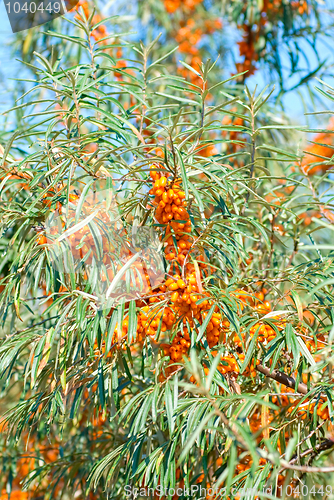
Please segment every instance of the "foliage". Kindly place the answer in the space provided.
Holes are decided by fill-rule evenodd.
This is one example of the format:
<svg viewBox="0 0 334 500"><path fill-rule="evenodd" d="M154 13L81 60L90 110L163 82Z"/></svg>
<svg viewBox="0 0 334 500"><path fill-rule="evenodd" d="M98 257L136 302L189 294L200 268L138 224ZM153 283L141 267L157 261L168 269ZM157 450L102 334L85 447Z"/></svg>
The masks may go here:
<svg viewBox="0 0 334 500"><path fill-rule="evenodd" d="M50 47L69 46L68 53L37 54L28 61L35 80L26 83L27 91L9 113L17 115L17 124L2 153L1 194L1 303L3 336L0 348L0 369L5 397L2 430L8 435L2 457L1 498L40 498L124 498L126 487L147 488L148 498L165 498L158 489L172 489L198 487L223 488L214 498L232 498L231 489L253 488L249 498L258 498L267 487L275 498L305 484L320 499L333 483L333 408L332 401L333 281L332 129L322 129L305 154L295 143L308 130L289 124L272 106L272 88L251 92L240 84L240 74L221 81L218 63L187 60L178 66L172 63L170 50L157 39L147 44L124 42L119 33L106 35L103 19L83 8L70 19L70 29L46 34ZM322 82L319 92L332 102L334 90ZM148 250L144 265L136 265L136 252ZM163 275L156 267L158 254L164 261ZM104 303L100 300L117 287L117 294ZM58 236L66 230L64 253ZM186 9L206 8L185 2Z"/></svg>

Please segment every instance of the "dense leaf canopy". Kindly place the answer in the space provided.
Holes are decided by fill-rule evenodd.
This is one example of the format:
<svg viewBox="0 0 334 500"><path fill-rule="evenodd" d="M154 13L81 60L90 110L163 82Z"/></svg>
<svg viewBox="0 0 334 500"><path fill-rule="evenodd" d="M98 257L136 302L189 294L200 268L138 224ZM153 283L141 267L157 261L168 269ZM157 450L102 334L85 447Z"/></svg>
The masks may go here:
<svg viewBox="0 0 334 500"><path fill-rule="evenodd" d="M333 239L333 124L330 120L334 91L325 81L331 67L318 55L317 42L330 34L330 14L315 1L231 2L222 7L219 2L168 0L135 4L137 25L151 24L142 43L126 31L132 21L125 17L108 19L84 1L66 18L17 36L15 47L21 54L28 76L17 83L23 92L7 113L8 122L4 123L0 184L1 244L0 281L1 338L0 350L2 441L0 499L123 499L137 489L148 498L200 498L200 486L208 498L241 498L242 488L251 489L246 498L277 498L310 494L312 498L333 498L333 315L334 254ZM301 75L295 87L302 92L315 74L324 78L311 88L309 108L325 101L328 108L320 130L289 122L281 108L289 72ZM251 74L274 69L276 84L250 90ZM239 44L229 52L221 30L226 25L240 34ZM302 37L317 55L317 65L304 69ZM235 53L237 65L226 72L224 63ZM279 63L284 51L290 56L288 70ZM222 59L215 59L221 43Z"/></svg>

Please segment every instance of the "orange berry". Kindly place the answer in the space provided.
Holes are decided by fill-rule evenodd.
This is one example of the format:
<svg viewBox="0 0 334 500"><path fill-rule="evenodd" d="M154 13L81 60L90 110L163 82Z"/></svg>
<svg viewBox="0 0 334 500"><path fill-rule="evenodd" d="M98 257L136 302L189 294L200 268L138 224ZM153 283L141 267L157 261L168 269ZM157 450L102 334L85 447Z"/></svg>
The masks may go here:
<svg viewBox="0 0 334 500"><path fill-rule="evenodd" d="M186 285L182 279L179 279L177 282L178 287L182 289L186 288Z"/></svg>

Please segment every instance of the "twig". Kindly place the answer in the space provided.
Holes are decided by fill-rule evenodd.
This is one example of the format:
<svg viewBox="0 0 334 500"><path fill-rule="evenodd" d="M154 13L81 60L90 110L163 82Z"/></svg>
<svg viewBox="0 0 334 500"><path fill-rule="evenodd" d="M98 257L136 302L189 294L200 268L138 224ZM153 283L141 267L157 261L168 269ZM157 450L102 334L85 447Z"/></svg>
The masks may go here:
<svg viewBox="0 0 334 500"><path fill-rule="evenodd" d="M308 455L312 453L314 455L310 458L312 459L317 455L323 451L327 450L333 447L334 445L334 441L331 439L325 439L325 440L317 445L313 448L313 447L306 450L298 456L294 456L289 462L291 464L295 463L299 458L303 458Z"/></svg>
<svg viewBox="0 0 334 500"><path fill-rule="evenodd" d="M314 467L304 466L292 465L288 462L282 461L281 463L282 467L280 471L281 472L282 470L289 469L306 473L326 473L334 472L334 466L330 467Z"/></svg>
<svg viewBox="0 0 334 500"><path fill-rule="evenodd" d="M294 378L290 377L284 373L274 369L271 373L269 368L267 368L260 364L256 367L257 371L274 380L286 386L296 390L298 392L305 395L309 392L306 384L300 382L296 388L296 382Z"/></svg>
<svg viewBox="0 0 334 500"><path fill-rule="evenodd" d="M250 182L252 179L254 174L255 164L255 154L256 150L255 133L255 125L254 106L252 101L251 103L251 125L252 129L251 142L251 159L250 178ZM250 195L250 191L248 189L246 196L244 208L242 214L248 204L248 203Z"/></svg>

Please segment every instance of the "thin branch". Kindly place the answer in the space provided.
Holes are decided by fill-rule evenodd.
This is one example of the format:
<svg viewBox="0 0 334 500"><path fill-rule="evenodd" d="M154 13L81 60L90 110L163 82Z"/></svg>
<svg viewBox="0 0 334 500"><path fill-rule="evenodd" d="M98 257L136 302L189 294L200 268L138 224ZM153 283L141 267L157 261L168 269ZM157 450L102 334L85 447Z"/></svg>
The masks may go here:
<svg viewBox="0 0 334 500"><path fill-rule="evenodd" d="M282 461L281 463L282 467L280 471L281 472L282 470L289 469L306 473L327 473L334 472L334 466L330 467L314 467L304 466L292 465L288 462Z"/></svg>
<svg viewBox="0 0 334 500"><path fill-rule="evenodd" d="M333 447L334 447L334 440L330 439L326 439L320 443L313 448L313 447L306 450L298 456L294 456L289 462L291 464L295 463L299 458L303 458L308 455L310 454L314 455L310 459L314 459L316 455L317 455L323 451L327 450Z"/></svg>
<svg viewBox="0 0 334 500"><path fill-rule="evenodd" d="M271 373L270 369L260 364L256 367L257 371L274 380L286 386L296 390L298 392L305 395L309 392L306 384L300 382L296 388L296 383L295 379L278 370L273 370Z"/></svg>

